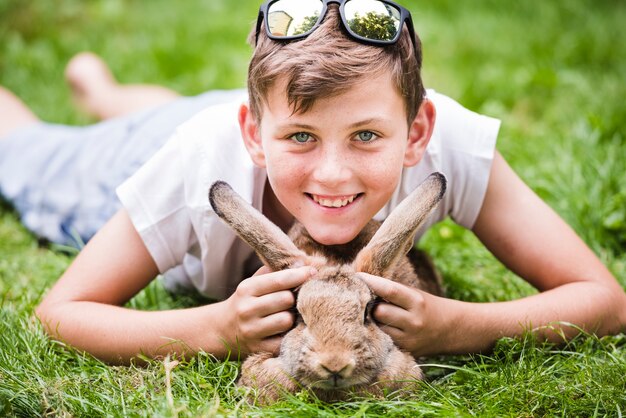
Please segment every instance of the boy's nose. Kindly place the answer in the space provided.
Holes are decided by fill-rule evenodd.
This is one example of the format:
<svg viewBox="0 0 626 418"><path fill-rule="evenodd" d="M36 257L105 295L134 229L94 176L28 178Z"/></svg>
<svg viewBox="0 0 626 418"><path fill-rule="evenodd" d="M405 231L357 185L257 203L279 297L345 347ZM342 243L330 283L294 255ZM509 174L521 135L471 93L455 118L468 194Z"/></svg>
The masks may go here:
<svg viewBox="0 0 626 418"><path fill-rule="evenodd" d="M329 187L337 186L348 181L352 174L352 170L350 167L350 160L346 154L339 147L328 147L321 152L319 157L315 164L313 175L314 180Z"/></svg>

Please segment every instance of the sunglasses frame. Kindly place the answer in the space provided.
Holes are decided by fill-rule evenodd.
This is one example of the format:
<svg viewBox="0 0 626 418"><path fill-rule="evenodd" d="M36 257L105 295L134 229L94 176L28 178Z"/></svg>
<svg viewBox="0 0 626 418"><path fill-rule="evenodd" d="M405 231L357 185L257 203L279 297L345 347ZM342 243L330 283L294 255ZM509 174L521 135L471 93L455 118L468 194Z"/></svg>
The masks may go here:
<svg viewBox="0 0 626 418"><path fill-rule="evenodd" d="M267 17L269 8L275 3L282 0L268 0L261 5L259 11L256 28L255 45L258 41L258 37L261 29L261 25L264 25L267 36L271 39L277 41L288 41L305 38L318 28L326 15L328 4L334 3L339 5L340 16L344 27L349 36L358 41L369 45L382 46L395 44L401 38L403 25L406 25L409 32L415 55L417 58L417 50L414 27L410 11L404 7L390 0L375 0L379 2L393 7L400 11L400 26L394 38L390 40L379 40L366 38L355 33L350 29L348 22L345 16L345 4L350 1L360 1L358 0L319 0L322 4L322 8L318 19L311 29L304 33L296 35L286 36L276 36L271 33Z"/></svg>

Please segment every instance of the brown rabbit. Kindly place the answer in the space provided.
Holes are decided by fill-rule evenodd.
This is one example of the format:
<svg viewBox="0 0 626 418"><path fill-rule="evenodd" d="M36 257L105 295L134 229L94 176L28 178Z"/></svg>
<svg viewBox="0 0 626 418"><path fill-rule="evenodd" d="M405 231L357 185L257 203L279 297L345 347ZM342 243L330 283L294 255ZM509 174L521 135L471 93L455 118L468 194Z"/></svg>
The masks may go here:
<svg viewBox="0 0 626 418"><path fill-rule="evenodd" d="M422 374L413 357L397 348L389 336L380 329L371 317L376 297L358 275L360 271L383 277L439 295L443 294L439 278L427 256L413 248L414 233L443 197L446 187L446 179L441 173L433 173L394 210L382 225L372 220L354 240L344 245L324 246L315 242L301 224L296 223L289 232L290 238L238 195L225 182L217 182L210 188L209 199L215 212L253 247L263 262L275 271L309 264L317 268L318 275L301 286L297 293L297 311L295 327L284 336L278 358L269 353L260 353L249 356L242 365L239 385L258 389L259 402L270 403L278 399L283 392L293 393L302 388L310 388L320 399L329 401L345 399L350 392L375 394L402 388L421 378Z"/></svg>

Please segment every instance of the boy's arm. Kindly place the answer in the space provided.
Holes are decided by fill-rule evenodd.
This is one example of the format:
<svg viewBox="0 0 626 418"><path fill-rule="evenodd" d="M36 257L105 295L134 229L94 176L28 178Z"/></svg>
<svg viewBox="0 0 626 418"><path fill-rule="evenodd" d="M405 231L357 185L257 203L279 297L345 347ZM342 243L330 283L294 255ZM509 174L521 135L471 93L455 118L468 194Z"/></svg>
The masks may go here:
<svg viewBox="0 0 626 418"><path fill-rule="evenodd" d="M227 356L230 347L233 353L257 351L277 351L280 339L271 336L287 330L292 326L292 315L284 311L294 305L294 299L290 289L299 285L312 273L306 268L270 273L267 269L260 271L267 274L242 281L233 295L225 301L195 308L163 311L141 311L120 307L148 284L158 273L156 265L125 211L121 209L84 248L37 309L37 315L50 335L106 361L117 363L125 363L142 353L151 358L173 352L182 355L192 354L202 350L220 357Z"/></svg>
<svg viewBox="0 0 626 418"><path fill-rule="evenodd" d="M496 153L484 203L473 230L490 251L510 269L540 290L539 294L513 301L493 303L470 303L440 298L371 276L364 277L376 293L393 304L380 304L375 314L378 321L389 325L384 328L399 345L417 355L476 352L490 349L496 340L503 336L517 336L530 328L536 329L541 336L556 341L563 340L553 328L569 337L578 333L577 328L555 324L556 320L573 324L587 331L601 335L619 332L626 328L626 293L596 256L563 220L524 184L500 155Z"/></svg>

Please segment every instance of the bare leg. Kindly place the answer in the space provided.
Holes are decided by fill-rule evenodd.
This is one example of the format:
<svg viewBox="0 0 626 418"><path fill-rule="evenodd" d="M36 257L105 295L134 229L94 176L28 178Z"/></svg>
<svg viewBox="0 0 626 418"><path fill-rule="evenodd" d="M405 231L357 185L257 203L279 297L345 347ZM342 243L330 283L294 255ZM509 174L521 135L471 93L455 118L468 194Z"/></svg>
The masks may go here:
<svg viewBox="0 0 626 418"><path fill-rule="evenodd" d="M104 61L94 53L84 52L78 54L71 59L66 68L65 73L66 80L72 89L73 96L80 109L90 115L102 120L122 115L157 105L169 102L179 97L178 93L164 87L153 85L129 85L119 84Z"/></svg>
<svg viewBox="0 0 626 418"><path fill-rule="evenodd" d="M39 120L35 114L17 97L12 92L0 86L0 115L0 140L16 129L38 122Z"/></svg>

